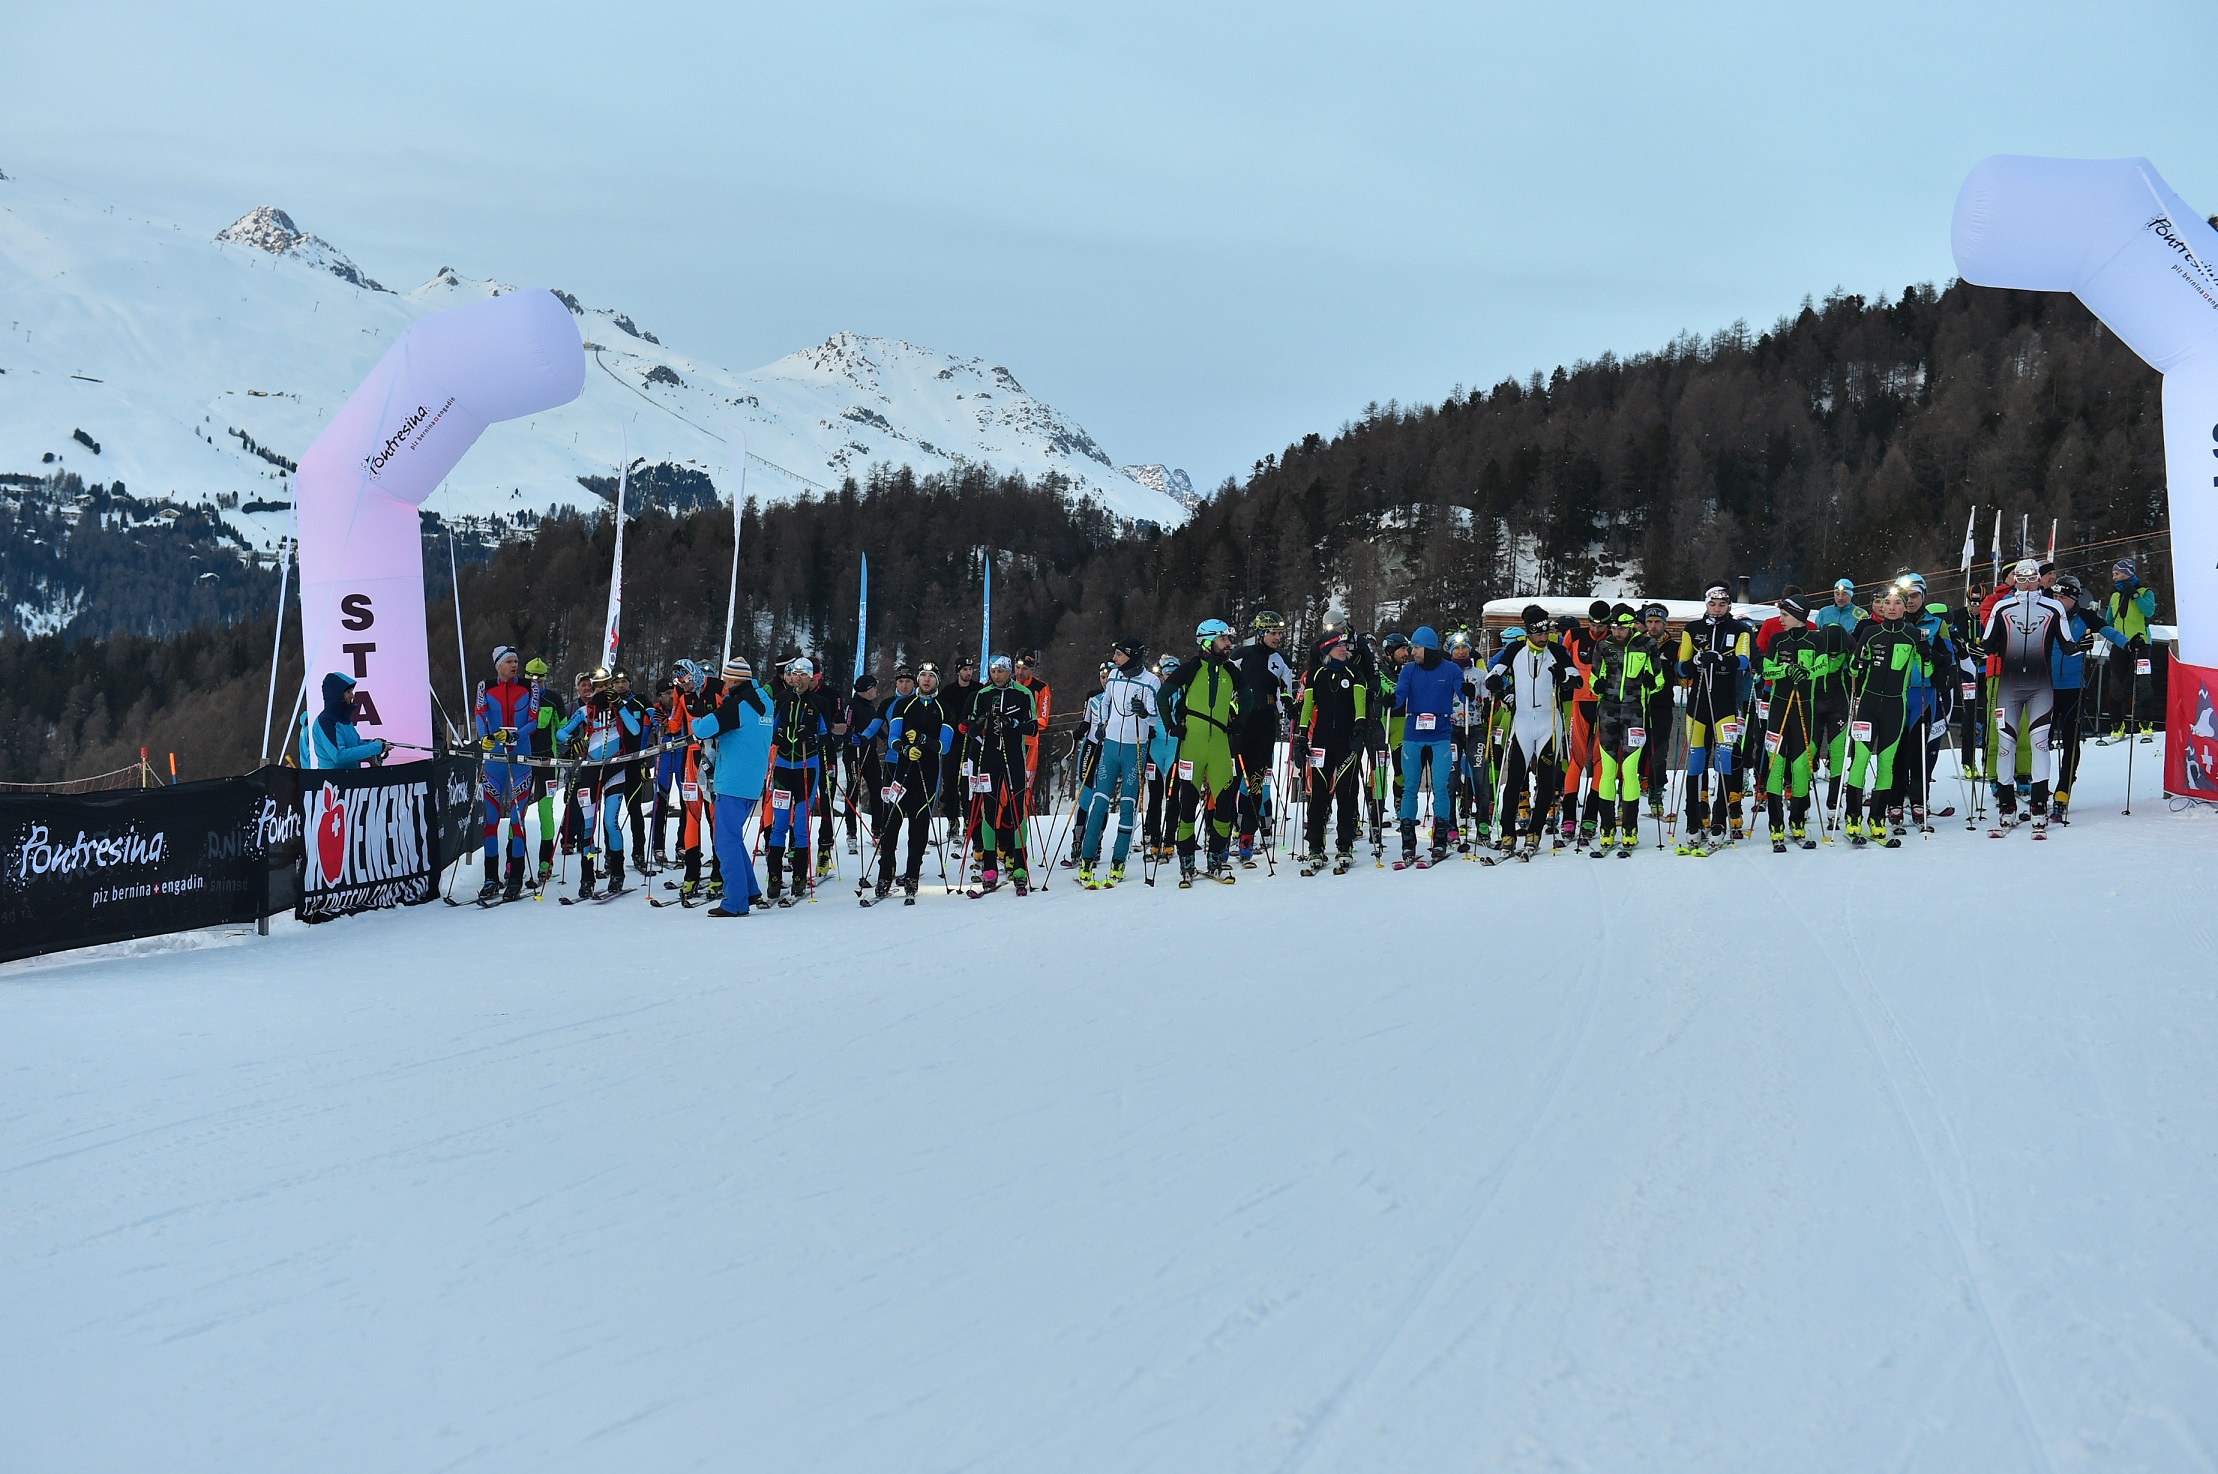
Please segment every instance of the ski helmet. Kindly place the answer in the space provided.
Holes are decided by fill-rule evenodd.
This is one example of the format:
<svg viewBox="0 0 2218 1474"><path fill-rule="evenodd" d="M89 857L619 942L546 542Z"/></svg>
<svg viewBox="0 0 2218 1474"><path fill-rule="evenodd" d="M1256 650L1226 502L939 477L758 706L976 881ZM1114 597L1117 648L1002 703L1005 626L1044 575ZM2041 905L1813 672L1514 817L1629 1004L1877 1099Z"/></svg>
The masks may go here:
<svg viewBox="0 0 2218 1474"><path fill-rule="evenodd" d="M614 684L614 674L606 666L598 666L592 670L588 678L590 685L596 690L606 690Z"/></svg>
<svg viewBox="0 0 2218 1474"><path fill-rule="evenodd" d="M1158 657L1158 674L1167 676L1182 668L1182 663L1179 657L1167 652Z"/></svg>
<svg viewBox="0 0 2218 1474"><path fill-rule="evenodd" d="M1013 669L1013 663L1011 657L1005 654L996 654L991 657L988 666L989 673L994 670L1007 669Z"/></svg>
<svg viewBox="0 0 2218 1474"><path fill-rule="evenodd" d="M789 676L794 675L813 676L816 671L815 663L806 656L797 656L787 662L784 667L784 673Z"/></svg>
<svg viewBox="0 0 2218 1474"><path fill-rule="evenodd" d="M1251 625L1253 632L1259 635L1276 632L1284 632L1287 627L1287 622L1282 614L1268 609L1254 615Z"/></svg>
<svg viewBox="0 0 2218 1474"><path fill-rule="evenodd" d="M1205 646L1219 637L1231 638L1234 633L1230 625L1220 619L1210 618L1202 621L1197 625L1195 636L1196 643Z"/></svg>
<svg viewBox="0 0 2218 1474"><path fill-rule="evenodd" d="M1410 639L1396 632L1388 632L1380 637L1380 648L1388 653L1410 646Z"/></svg>
<svg viewBox="0 0 2218 1474"><path fill-rule="evenodd" d="M1473 638L1467 629L1458 628L1448 635L1445 648L1451 652L1459 649L1468 650L1473 649Z"/></svg>
<svg viewBox="0 0 2218 1474"><path fill-rule="evenodd" d="M524 669L526 674L534 678L544 678L548 673L548 667L543 658L535 657L526 663Z"/></svg>
<svg viewBox="0 0 2218 1474"><path fill-rule="evenodd" d="M2053 586L2054 593L2065 595L2077 600L2083 597L2083 586L2076 576L2069 574L2062 574L2058 578Z"/></svg>

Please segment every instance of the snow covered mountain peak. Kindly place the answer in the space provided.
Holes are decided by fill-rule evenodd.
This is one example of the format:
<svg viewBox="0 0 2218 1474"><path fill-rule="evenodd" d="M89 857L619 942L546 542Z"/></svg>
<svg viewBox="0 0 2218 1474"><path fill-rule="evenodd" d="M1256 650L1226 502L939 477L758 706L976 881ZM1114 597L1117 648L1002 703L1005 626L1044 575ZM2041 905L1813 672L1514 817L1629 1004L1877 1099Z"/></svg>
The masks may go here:
<svg viewBox="0 0 2218 1474"><path fill-rule="evenodd" d="M168 221L14 177L0 185L0 320L17 326L0 344L0 476L80 475L88 486L126 484L133 495L207 506L253 545L268 548L290 527L291 469L382 354L418 317L522 289L446 265L401 293L368 280L346 256L273 206L249 212L214 240ZM527 528L550 507L599 508L584 480L607 476L620 459L667 465L703 497L819 495L885 467L907 467L920 477L984 469L1048 481L1126 521L1177 526L1188 513L1178 501L1126 475L1076 420L1030 395L1007 366L849 331L751 372L736 372L666 345L628 315L558 291L589 350L585 391L570 405L492 428L426 507L444 517L504 518L507 528Z"/></svg>
<svg viewBox="0 0 2218 1474"><path fill-rule="evenodd" d="M1189 474L1182 469L1171 468L1159 463L1129 465L1121 468L1122 474L1143 486L1169 497L1190 511L1198 509L1204 498L1195 492Z"/></svg>
<svg viewBox="0 0 2218 1474"><path fill-rule="evenodd" d="M217 241L247 246L273 255L293 257L365 290L383 292L388 290L364 274L343 252L322 238L300 231L286 211L267 205L257 207L215 235Z"/></svg>

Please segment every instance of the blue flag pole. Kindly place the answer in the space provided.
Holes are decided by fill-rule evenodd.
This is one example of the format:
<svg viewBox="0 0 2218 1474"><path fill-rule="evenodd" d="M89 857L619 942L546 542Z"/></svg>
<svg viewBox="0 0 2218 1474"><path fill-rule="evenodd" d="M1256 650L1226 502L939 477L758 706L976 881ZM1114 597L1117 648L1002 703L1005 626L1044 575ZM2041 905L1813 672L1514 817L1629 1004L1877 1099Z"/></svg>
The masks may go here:
<svg viewBox="0 0 2218 1474"><path fill-rule="evenodd" d="M868 593L867 552L861 556L861 568L858 617L853 679L859 682L864 675L867 627Z"/></svg>

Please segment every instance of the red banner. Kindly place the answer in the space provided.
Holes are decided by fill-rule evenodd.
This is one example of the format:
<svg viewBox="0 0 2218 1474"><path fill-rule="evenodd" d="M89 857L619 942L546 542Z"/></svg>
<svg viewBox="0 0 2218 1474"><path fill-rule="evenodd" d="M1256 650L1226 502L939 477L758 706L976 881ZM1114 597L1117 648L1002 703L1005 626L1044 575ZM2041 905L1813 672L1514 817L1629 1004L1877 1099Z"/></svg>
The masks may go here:
<svg viewBox="0 0 2218 1474"><path fill-rule="evenodd" d="M2176 658L2170 662L2166 739L2165 788L2168 794L2218 801L2218 669L2191 666Z"/></svg>

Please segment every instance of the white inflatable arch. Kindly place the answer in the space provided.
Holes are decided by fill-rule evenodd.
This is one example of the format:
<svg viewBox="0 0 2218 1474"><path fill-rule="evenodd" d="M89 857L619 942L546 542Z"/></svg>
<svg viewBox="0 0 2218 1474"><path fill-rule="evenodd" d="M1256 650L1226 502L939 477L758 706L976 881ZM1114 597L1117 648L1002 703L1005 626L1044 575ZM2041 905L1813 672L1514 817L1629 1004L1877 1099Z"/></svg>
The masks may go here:
<svg viewBox="0 0 2218 1474"><path fill-rule="evenodd" d="M2163 426L2180 657L2194 666L2218 666L2218 232L2184 203L2144 159L2092 161L1997 155L1977 164L1959 192L1951 240L1962 279L1982 286L2072 292L2117 336L2163 375Z"/></svg>

